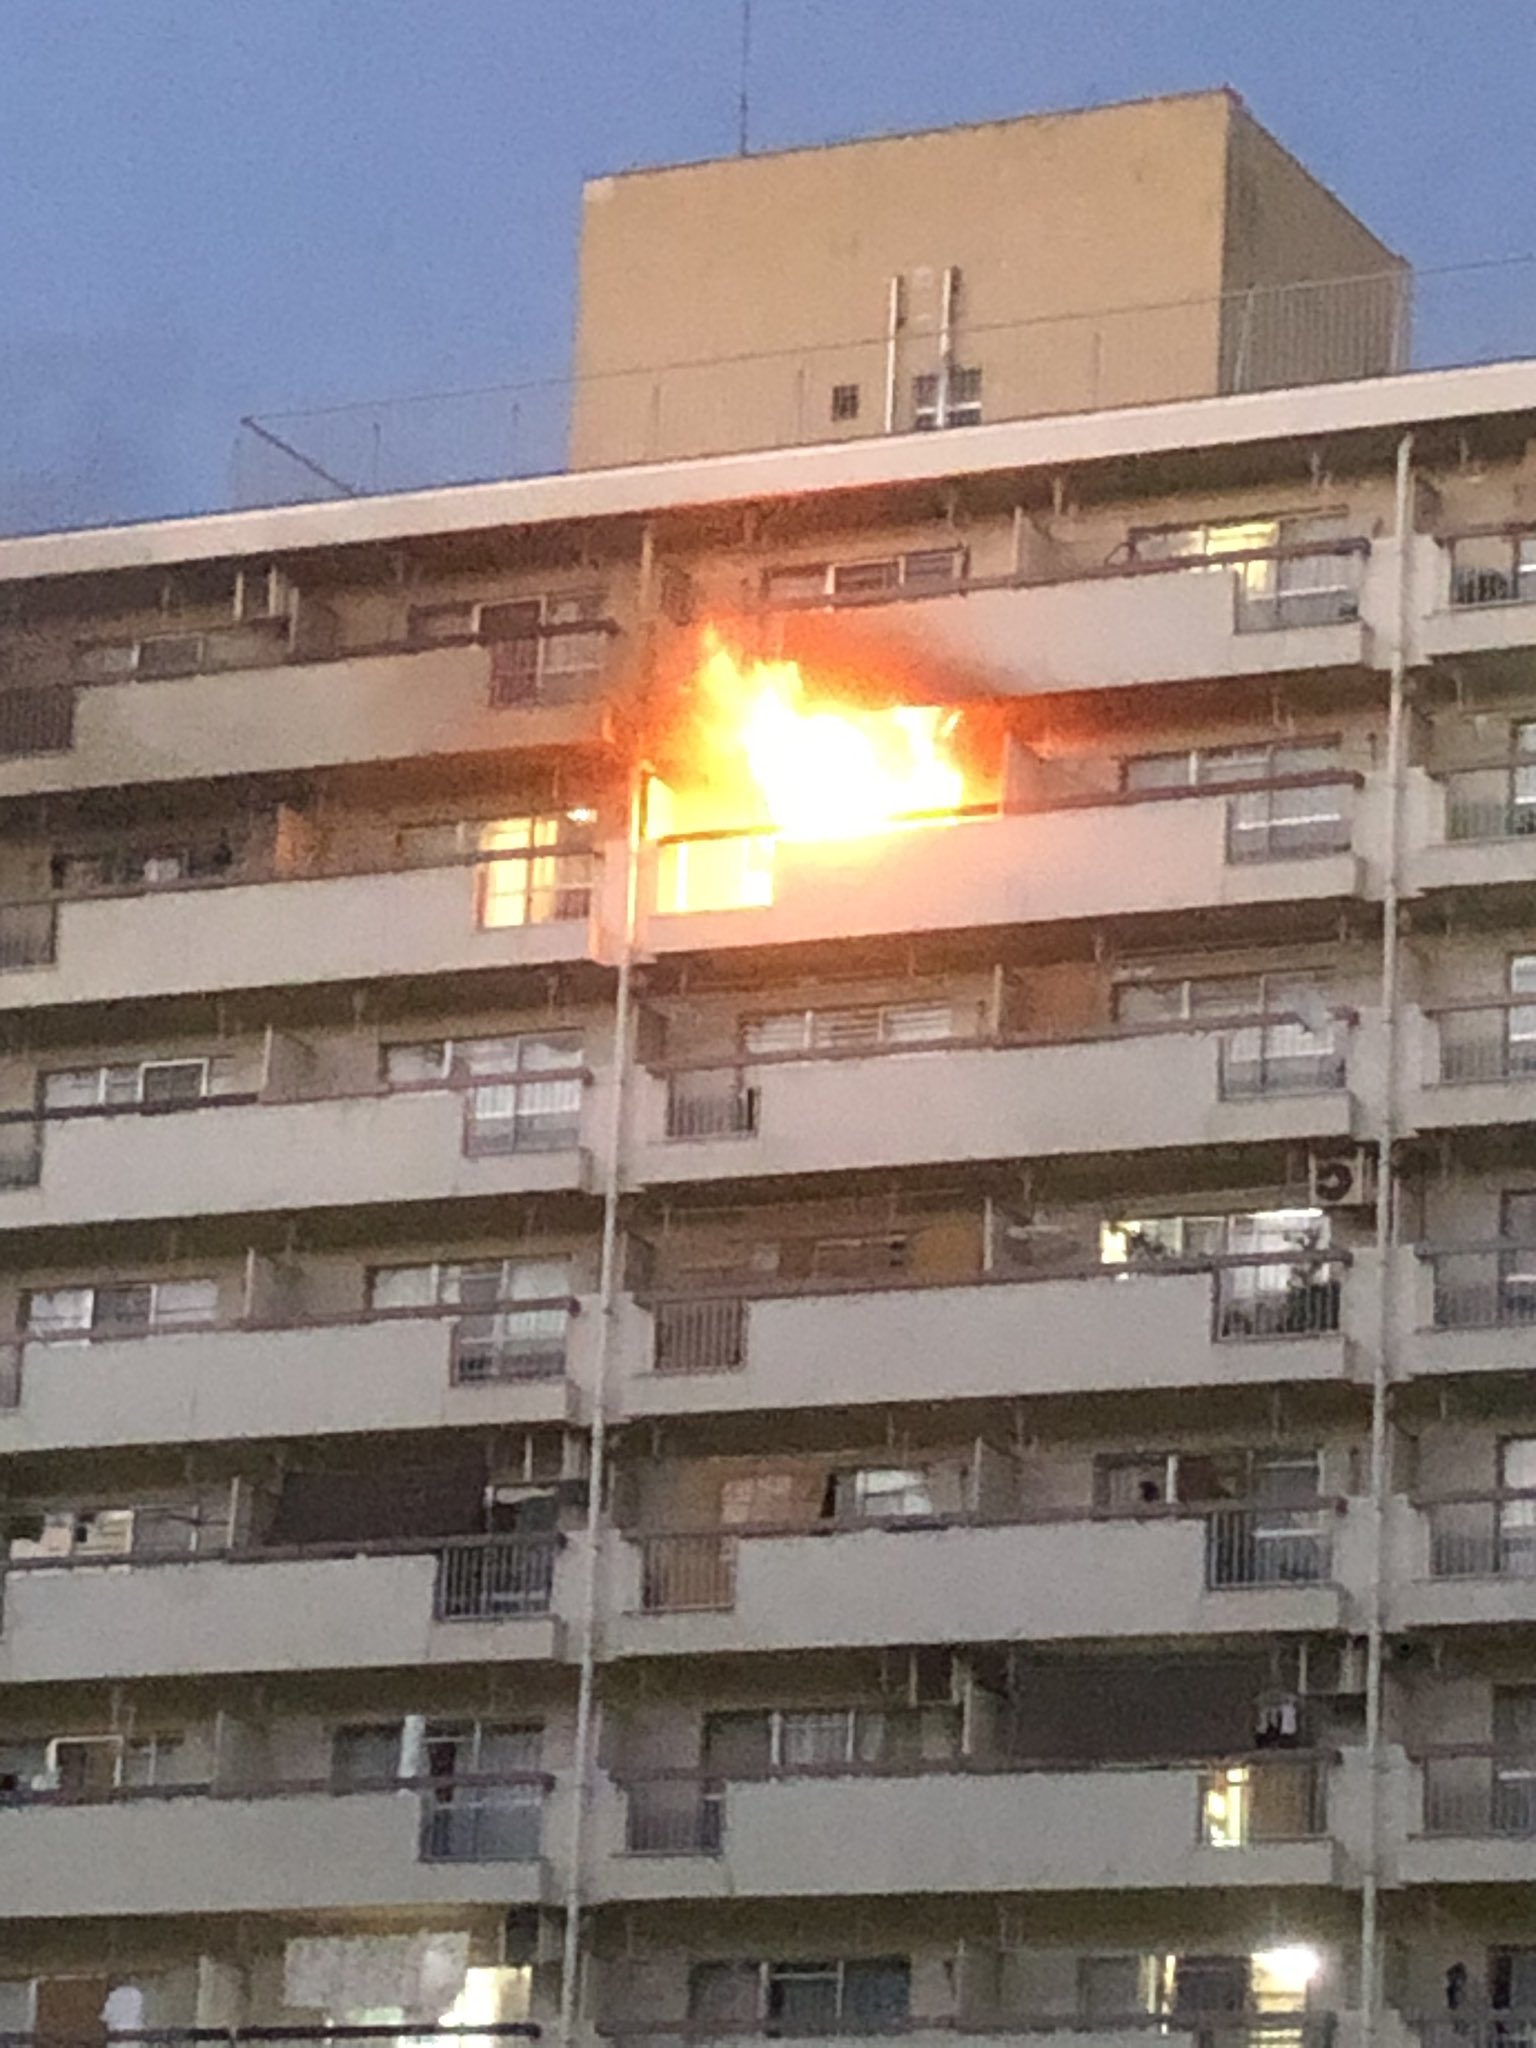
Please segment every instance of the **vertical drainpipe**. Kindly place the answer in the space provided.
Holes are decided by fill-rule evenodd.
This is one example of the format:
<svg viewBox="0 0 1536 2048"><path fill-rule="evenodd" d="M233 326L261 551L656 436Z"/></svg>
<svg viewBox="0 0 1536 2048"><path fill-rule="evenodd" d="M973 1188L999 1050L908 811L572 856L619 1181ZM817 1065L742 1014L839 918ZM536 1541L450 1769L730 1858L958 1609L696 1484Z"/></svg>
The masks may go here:
<svg viewBox="0 0 1536 2048"><path fill-rule="evenodd" d="M1396 623L1391 663L1387 749L1387 803L1382 884L1383 924L1380 1013L1382 1041L1375 1248L1378 1268L1378 1325L1371 1384L1370 1490L1371 1567L1368 1617L1365 1738L1369 1799L1361 1903L1361 1984L1363 2048L1374 2048L1381 2024L1379 1910L1386 1762L1382 1738L1389 1467L1390 1370L1395 1358L1395 1290L1390 1258L1394 1242L1396 1102L1401 1054L1399 1021L1401 849L1408 663L1412 630L1413 490L1411 432L1397 443L1395 521L1398 546Z"/></svg>
<svg viewBox="0 0 1536 2048"><path fill-rule="evenodd" d="M889 278L887 310L883 430L888 436L896 431L898 388L898 343L901 324L903 287L900 272Z"/></svg>
<svg viewBox="0 0 1536 2048"><path fill-rule="evenodd" d="M590 1808L595 1791L596 1764L594 1738L599 1629L600 1556L607 1454L607 1382L620 1305L622 1251L619 1224L628 1084L629 1080L633 966L638 924L644 767L637 761L631 772L625 864L625 891L615 1006L599 1275L598 1334L591 1391L590 1450L582 1580L578 1609L579 1659L578 1697L572 1772L572 1799L568 1840L558 2039L561 2048L572 2048L578 2018L584 1866Z"/></svg>
<svg viewBox="0 0 1536 2048"><path fill-rule="evenodd" d="M941 295L938 384L935 413L935 428L942 429L949 425L951 379L954 338L955 309L959 274L957 266L949 265L944 268Z"/></svg>

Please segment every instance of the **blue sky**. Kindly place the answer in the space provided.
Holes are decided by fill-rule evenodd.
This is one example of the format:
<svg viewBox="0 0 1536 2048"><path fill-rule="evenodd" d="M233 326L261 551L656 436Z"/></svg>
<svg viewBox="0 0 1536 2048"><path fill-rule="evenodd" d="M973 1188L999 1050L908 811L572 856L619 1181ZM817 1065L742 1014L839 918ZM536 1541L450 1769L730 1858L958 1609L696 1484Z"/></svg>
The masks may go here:
<svg viewBox="0 0 1536 2048"><path fill-rule="evenodd" d="M0 530L145 516L223 503L239 415L549 374L567 359L581 178L639 164L729 152L735 145L739 0L0 0ZM753 142L768 148L1226 83L1386 238L1425 267L1536 249L1536 9L1525 0L1298 0L1256 8L1221 0L754 0Z"/></svg>

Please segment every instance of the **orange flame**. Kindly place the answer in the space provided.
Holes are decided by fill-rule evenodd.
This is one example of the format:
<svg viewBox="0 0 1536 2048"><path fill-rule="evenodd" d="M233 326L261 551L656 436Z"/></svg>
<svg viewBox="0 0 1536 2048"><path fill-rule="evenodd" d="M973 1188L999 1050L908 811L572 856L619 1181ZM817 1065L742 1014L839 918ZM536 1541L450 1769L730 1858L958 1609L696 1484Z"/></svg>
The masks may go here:
<svg viewBox="0 0 1536 2048"><path fill-rule="evenodd" d="M896 705L878 709L810 700L800 665L792 660L742 662L712 629L705 633L702 659L694 683L696 785L681 776L652 822L655 834L767 826L778 838L806 842L848 839L920 822L941 822L965 801L965 774L951 751L959 713L941 707Z"/></svg>

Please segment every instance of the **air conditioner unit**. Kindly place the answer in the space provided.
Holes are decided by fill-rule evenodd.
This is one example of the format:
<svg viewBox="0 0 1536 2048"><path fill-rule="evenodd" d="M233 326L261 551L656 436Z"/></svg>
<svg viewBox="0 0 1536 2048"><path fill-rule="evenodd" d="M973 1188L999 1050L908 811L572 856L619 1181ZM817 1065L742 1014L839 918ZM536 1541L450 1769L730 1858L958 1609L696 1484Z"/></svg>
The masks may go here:
<svg viewBox="0 0 1536 2048"><path fill-rule="evenodd" d="M1362 1147L1347 1152L1310 1154L1309 1159L1308 1188L1312 1206L1326 1209L1369 1208L1375 1204L1377 1192L1376 1162L1373 1153Z"/></svg>

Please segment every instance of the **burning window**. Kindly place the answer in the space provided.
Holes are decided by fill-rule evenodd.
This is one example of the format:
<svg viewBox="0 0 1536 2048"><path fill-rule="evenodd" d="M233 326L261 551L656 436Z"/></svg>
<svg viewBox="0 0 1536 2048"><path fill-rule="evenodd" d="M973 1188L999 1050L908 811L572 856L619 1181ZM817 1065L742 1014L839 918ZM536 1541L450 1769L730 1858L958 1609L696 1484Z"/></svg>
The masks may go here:
<svg viewBox="0 0 1536 2048"><path fill-rule="evenodd" d="M653 778L647 796L647 836L659 845L657 901L665 912L762 907L774 901L775 854L780 843L819 844L951 821L966 799L966 773L957 749L960 713L953 707L871 700L867 685L836 692L812 688L797 661L743 660L715 634L709 632L671 744L666 775Z"/></svg>

